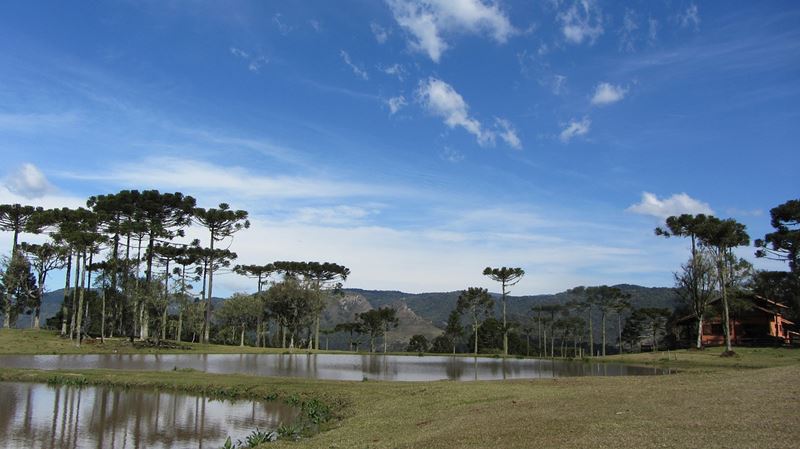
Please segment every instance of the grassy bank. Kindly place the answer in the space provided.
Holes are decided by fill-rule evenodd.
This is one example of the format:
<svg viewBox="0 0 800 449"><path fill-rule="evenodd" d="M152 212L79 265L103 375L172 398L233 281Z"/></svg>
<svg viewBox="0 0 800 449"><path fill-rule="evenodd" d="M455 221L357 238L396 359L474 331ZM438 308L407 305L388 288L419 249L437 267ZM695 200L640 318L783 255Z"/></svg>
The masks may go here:
<svg viewBox="0 0 800 449"><path fill-rule="evenodd" d="M734 348L737 355L730 357L721 357L724 347L715 347L702 350L689 350L665 351L631 354L623 354L596 358L591 360L602 362L658 366L690 370L743 369L752 369L795 365L800 367L800 350L784 348L750 348L740 347Z"/></svg>
<svg viewBox="0 0 800 449"><path fill-rule="evenodd" d="M152 353L206 353L210 354L241 353L281 353L287 350L279 348L259 348L247 346L241 347L237 346L180 342L181 348L163 348L139 347L125 338L118 338L106 339L104 343L98 339L84 340L80 347L68 339L60 337L57 331L52 331L25 329L0 329L0 354L97 354L114 353L129 354ZM303 349L295 349L295 352L303 352Z"/></svg>
<svg viewBox="0 0 800 449"><path fill-rule="evenodd" d="M532 447L565 448L597 447L620 448L667 447L741 448L794 448L800 439L800 416L797 405L800 394L800 350L737 348L737 358L719 358L719 349L610 356L596 360L601 361L678 367L682 372L670 376L561 378L557 379L474 382L352 382L210 374L195 371L131 372L109 370L45 371L0 368L0 380L70 383L152 388L228 398L255 399L316 398L330 405L334 415L326 431L300 443L278 442L264 447L343 448L461 448L478 447L527 448ZM54 335L13 330L0 332L0 347L3 353L60 353L55 345L70 344ZM243 352L237 347L193 345L191 352ZM73 352L98 352L96 347ZM265 352L260 349L248 348L246 352Z"/></svg>
<svg viewBox="0 0 800 449"><path fill-rule="evenodd" d="M0 379L45 382L57 376L85 379L76 383L152 388L236 398L290 397L321 398L333 406L337 418L330 429L300 443L275 443L268 447L347 448L442 448L491 447L516 448L541 447L555 448L596 447L632 448L653 447L739 447L782 448L793 447L800 438L800 418L797 413L797 400L800 396L800 366L785 366L750 370L721 369L710 373L691 373L667 376L588 378L495 382L428 382L424 383L315 381L303 379L265 378L237 375L212 375L196 372L128 372L93 370L66 372L0 369Z"/></svg>

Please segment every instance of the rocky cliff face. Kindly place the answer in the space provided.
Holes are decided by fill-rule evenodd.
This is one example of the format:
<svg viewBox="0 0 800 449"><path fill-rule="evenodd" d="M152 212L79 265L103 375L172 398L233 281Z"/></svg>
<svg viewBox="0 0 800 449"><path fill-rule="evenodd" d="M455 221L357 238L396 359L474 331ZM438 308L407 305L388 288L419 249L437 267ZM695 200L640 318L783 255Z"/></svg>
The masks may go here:
<svg viewBox="0 0 800 449"><path fill-rule="evenodd" d="M430 340L443 332L428 320L421 317L402 300L397 300L390 304L383 306L392 308L396 310L399 321L398 327L390 330L388 338L390 347L395 350L404 349L411 337L416 334L424 335ZM323 327L331 329L337 324L356 320L356 314L365 312L374 308L371 304L363 295L355 293L349 293L343 296L331 298L323 314Z"/></svg>

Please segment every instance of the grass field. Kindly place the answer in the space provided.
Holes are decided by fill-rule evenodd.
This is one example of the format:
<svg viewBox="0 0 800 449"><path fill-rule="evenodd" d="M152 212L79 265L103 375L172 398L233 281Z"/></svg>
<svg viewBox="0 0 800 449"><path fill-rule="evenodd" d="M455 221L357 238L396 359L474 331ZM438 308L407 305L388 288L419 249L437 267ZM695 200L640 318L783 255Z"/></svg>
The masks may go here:
<svg viewBox="0 0 800 449"><path fill-rule="evenodd" d="M126 372L91 370L69 373L0 369L0 378L43 382L55 375L80 377L91 383L132 386L200 392L219 392L240 397L264 397L272 393L321 398L333 406L338 416L329 430L299 443L278 442L267 447L340 448L630 448L682 447L691 448L798 448L800 427L800 350L762 349L737 349L739 357L721 358L717 349L702 351L682 351L667 353L626 355L606 357L608 361L666 365L683 368L680 374L665 376L572 378L478 382L426 382L422 383L317 381L304 379L268 378L237 375L212 375L196 372ZM0 342L4 347L8 337L0 333ZM216 348L198 347L191 350L199 351Z"/></svg>

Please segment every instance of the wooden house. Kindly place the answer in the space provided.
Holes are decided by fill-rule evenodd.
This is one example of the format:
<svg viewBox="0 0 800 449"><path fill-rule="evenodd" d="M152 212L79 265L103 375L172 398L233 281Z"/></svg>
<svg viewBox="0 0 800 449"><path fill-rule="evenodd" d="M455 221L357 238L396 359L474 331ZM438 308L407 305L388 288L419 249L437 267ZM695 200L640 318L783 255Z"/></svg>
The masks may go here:
<svg viewBox="0 0 800 449"><path fill-rule="evenodd" d="M747 295L737 298L737 302L743 302L742 306L730 308L730 331L732 344L743 346L757 346L795 344L800 343L800 330L796 324L785 317L789 308L784 304L756 295ZM725 344L725 338L721 314L715 312L721 299L717 299L711 303L709 309L712 313L707 314L702 331L701 341L704 346L716 346ZM697 336L697 320L693 314L680 319L675 323L684 330L683 335L690 335L689 342L693 346Z"/></svg>

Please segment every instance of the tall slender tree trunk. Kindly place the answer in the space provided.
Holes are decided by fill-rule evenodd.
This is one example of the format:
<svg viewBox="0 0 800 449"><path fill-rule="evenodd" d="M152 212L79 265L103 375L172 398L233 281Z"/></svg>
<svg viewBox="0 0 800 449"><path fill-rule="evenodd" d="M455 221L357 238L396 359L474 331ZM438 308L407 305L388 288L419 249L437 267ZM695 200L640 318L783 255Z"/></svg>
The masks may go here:
<svg viewBox="0 0 800 449"><path fill-rule="evenodd" d="M508 331L506 313L506 283L503 279L502 286L502 295L503 317L503 353L506 357L508 354Z"/></svg>
<svg viewBox="0 0 800 449"><path fill-rule="evenodd" d="M720 276L720 285L723 304L724 333L725 337L726 351L732 352L732 346L730 324L730 319L726 285L727 283L726 269L724 266L724 260L721 259L719 264ZM720 253L724 255L724 252Z"/></svg>
<svg viewBox="0 0 800 449"><path fill-rule="evenodd" d="M84 300L86 275L86 256L85 251L82 255L82 259L81 262L83 266L81 268L81 285L79 293L78 303L77 310L77 320L75 328L76 328L76 345L79 347L81 343L81 338L82 334L81 330L82 322L82 309Z"/></svg>
<svg viewBox="0 0 800 449"><path fill-rule="evenodd" d="M605 310L601 310L601 322L602 330L601 328L602 342L602 356L606 357L606 316L607 314Z"/></svg>
<svg viewBox="0 0 800 449"><path fill-rule="evenodd" d="M68 313L67 302L69 298L70 292L70 277L71 273L72 255L70 251L67 255L67 261L65 279L65 283L64 292L61 309L62 314L61 323L61 331L60 333L62 337L67 337L67 329Z"/></svg>
<svg viewBox="0 0 800 449"><path fill-rule="evenodd" d="M593 325L592 318L592 314L591 305L588 309L588 313L589 335L589 353L590 357L595 355L594 354Z"/></svg>
<svg viewBox="0 0 800 449"><path fill-rule="evenodd" d="M703 316L701 315L698 320L697 336L696 347L698 350L702 349L703 323Z"/></svg>
<svg viewBox="0 0 800 449"><path fill-rule="evenodd" d="M106 290L107 290L104 284L101 291L101 331L100 333L101 343L105 343L105 338L106 316Z"/></svg>
<svg viewBox="0 0 800 449"><path fill-rule="evenodd" d="M245 326L246 325L242 324L240 334L240 347L244 347L244 342Z"/></svg>
<svg viewBox="0 0 800 449"><path fill-rule="evenodd" d="M205 320L203 338L203 343L208 343L210 335L210 325L212 301L213 282L214 264L214 258L213 254L215 237L212 231L211 236L210 252L208 268L208 288L205 315Z"/></svg>
<svg viewBox="0 0 800 449"><path fill-rule="evenodd" d="M476 322L473 327L474 327L474 355L477 356L478 352L478 327L477 322Z"/></svg>
<svg viewBox="0 0 800 449"><path fill-rule="evenodd" d="M85 264L85 254L81 254L81 252L77 252L75 266L75 287L73 292L70 328L70 338L71 340L75 338L75 332L78 310L78 296L81 283L82 269L81 263Z"/></svg>
<svg viewBox="0 0 800 449"><path fill-rule="evenodd" d="M543 353L544 357L547 357L547 332L546 328L544 329L543 330L543 335L542 339L543 347Z"/></svg>
<svg viewBox="0 0 800 449"><path fill-rule="evenodd" d="M39 274L37 281L38 282L37 295L37 303L34 310L33 323L32 328L38 330L40 329L41 308L45 286L46 278L46 273L43 269Z"/></svg>

